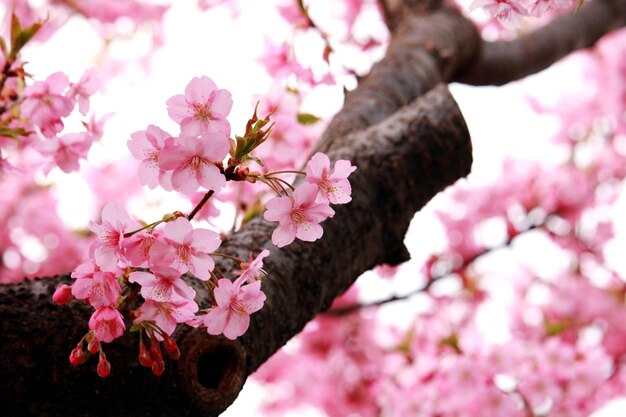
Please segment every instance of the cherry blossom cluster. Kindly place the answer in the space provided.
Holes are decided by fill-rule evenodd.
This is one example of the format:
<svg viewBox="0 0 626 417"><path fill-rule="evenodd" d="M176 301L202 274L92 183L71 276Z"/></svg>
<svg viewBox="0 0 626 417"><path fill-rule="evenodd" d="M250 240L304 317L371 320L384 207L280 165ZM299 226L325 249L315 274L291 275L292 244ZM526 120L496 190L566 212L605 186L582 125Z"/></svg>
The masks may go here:
<svg viewBox="0 0 626 417"><path fill-rule="evenodd" d="M460 183L439 197L415 219L440 222L447 240L444 251L427 253L422 264L419 260L385 270L408 270L418 283L411 295L382 299L378 306L365 307L358 295L368 287L355 286L336 301L330 311L309 324L295 342L272 358L255 374L270 390L264 407L273 415L283 415L286 411L312 405L332 417L356 413L362 416L525 416L588 417L612 400L623 397L626 387L626 330L625 279L606 257L615 237L614 222L622 216L609 210L622 197L626 168L623 144L626 137L625 94L626 31L605 39L593 53L586 56L585 70L594 86L594 94L579 96L574 104L569 97L551 107L534 103L537 110L558 117L562 124L552 144L563 156L559 163L550 164L519 160L507 160L497 181L487 184ZM398 324L399 314L407 314L407 307L394 305L403 298L406 306L416 306L416 312L408 324ZM331 390L310 390L311 380ZM401 279L385 276L385 286L391 286ZM605 76L617 68L617 76Z"/></svg>
<svg viewBox="0 0 626 417"><path fill-rule="evenodd" d="M550 12L559 10L572 8L576 5L581 6L584 1L574 0L474 0L470 7L471 11L482 7L491 17L495 18L506 27L512 29L518 28L523 25L524 18L529 17L539 18Z"/></svg>
<svg viewBox="0 0 626 417"><path fill-rule="evenodd" d="M358 69L351 67L355 53L361 55L366 54L371 50L383 45L387 37L386 30L368 25L367 32L360 31L357 24L362 15L372 12L379 14L379 6L377 1L367 0L344 0L331 2L334 16L319 16L315 14L314 2L299 0L285 0L277 3L276 10L282 19L289 24L293 33L291 37L281 42L268 41L264 56L260 60L274 80L292 77L305 86L316 86L322 84L334 85L341 81L341 76L353 76ZM316 34L322 45L319 50L319 60L309 65L304 65L297 59L300 40L312 34ZM312 70L314 66L327 68L324 72ZM351 51L353 57L347 60L345 51ZM334 26L336 30L330 31L326 30L325 26Z"/></svg>
<svg viewBox="0 0 626 417"><path fill-rule="evenodd" d="M71 364L78 365L86 359L84 344L90 354L99 353L98 375L105 377L110 373L110 365L101 346L123 336L126 329L125 320L132 321L131 332L139 332L139 362L160 376L166 367L159 346L162 341L171 358L176 359L181 356L172 335L179 324L205 327L208 333L234 339L244 334L249 327L250 315L262 308L265 298L260 282L264 278L263 261L270 253L266 248L247 261L217 251L222 241L215 231L194 226L191 222L204 205L230 181L265 184L278 195L266 202L265 219L279 222L271 240L279 249L298 239L311 242L321 238L323 230L319 223L335 214L328 204L345 204L351 200L351 187L347 177L356 169L349 161L338 160L332 170L329 158L321 153L316 153L306 165L306 181L295 187L281 178L281 174L302 173L294 170L259 172L250 170L249 165L263 166L263 161L251 153L266 141L273 126L269 117L258 119L257 110L247 124L244 135L230 139L230 124L226 118L232 106L231 94L226 90L219 89L211 79L203 76L191 79L183 94L172 96L167 102L169 116L180 125L180 134L174 137L154 125L132 134L127 146L139 161L139 179L143 184L189 195L202 188L204 196L187 216L179 211L167 214L159 221L144 225L134 219L117 203L109 203L103 209L100 223L91 223L89 227L98 239L90 246L90 259L76 268L72 274L73 284L60 286L52 297L59 304L66 304L72 297L88 302L95 310L89 322L89 330L70 355ZM205 283L210 300L210 307L201 311L195 299L197 294L187 281L191 276ZM215 266L214 256L237 261L236 279L229 279ZM144 341L144 337L150 338L150 349Z"/></svg>
<svg viewBox="0 0 626 417"><path fill-rule="evenodd" d="M12 15L10 44L0 37L0 61L0 135L0 176L15 168L6 160L7 156L23 153L27 149L32 149L49 159L45 172L58 165L65 173L79 169L79 159L84 159L93 142L101 136L103 124L107 116L97 121L93 113L88 121L83 122L85 130L81 132L64 133L64 119L71 115L76 107L82 116L88 116L90 96L98 89L99 83L94 70L87 70L78 82L72 84L65 73L55 72L42 81L29 82L30 78L20 58L20 51L37 33L41 27L41 21L22 28L17 16Z"/></svg>

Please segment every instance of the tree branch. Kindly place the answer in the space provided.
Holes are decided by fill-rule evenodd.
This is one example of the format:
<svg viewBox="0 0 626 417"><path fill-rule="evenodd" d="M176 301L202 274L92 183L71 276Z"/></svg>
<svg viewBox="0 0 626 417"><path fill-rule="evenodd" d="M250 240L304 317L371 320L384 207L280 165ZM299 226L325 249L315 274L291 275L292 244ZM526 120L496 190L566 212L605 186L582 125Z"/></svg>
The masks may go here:
<svg viewBox="0 0 626 417"><path fill-rule="evenodd" d="M479 56L469 68L454 77L453 81L474 85L502 85L541 71L567 55L579 49L591 47L603 36L611 31L626 25L626 0L593 0L586 3L578 12L560 16L545 26L511 41L491 42L484 42Z"/></svg>

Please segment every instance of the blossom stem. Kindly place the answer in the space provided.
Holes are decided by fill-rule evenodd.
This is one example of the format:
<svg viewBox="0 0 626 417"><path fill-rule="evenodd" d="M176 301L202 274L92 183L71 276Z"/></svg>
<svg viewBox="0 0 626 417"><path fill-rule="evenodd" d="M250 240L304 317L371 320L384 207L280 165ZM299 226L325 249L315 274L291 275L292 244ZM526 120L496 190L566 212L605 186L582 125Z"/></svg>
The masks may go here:
<svg viewBox="0 0 626 417"><path fill-rule="evenodd" d="M145 230L149 228L154 227L163 222L165 220L158 220L143 227L139 229L124 234L123 237L126 238L130 237L139 232Z"/></svg>
<svg viewBox="0 0 626 417"><path fill-rule="evenodd" d="M276 174L284 174L291 173L299 175L306 175L306 172L298 170L283 170L279 171L273 171L263 175L266 177L268 177L272 176Z"/></svg>
<svg viewBox="0 0 626 417"><path fill-rule="evenodd" d="M211 256L218 256L230 259L238 263L239 265L241 262L245 262L241 259L224 253L218 252L212 252L208 254Z"/></svg>
<svg viewBox="0 0 626 417"><path fill-rule="evenodd" d="M203 197L201 201L197 204L187 217L190 222L193 218L207 201L209 200L214 193L214 190L209 190Z"/></svg>

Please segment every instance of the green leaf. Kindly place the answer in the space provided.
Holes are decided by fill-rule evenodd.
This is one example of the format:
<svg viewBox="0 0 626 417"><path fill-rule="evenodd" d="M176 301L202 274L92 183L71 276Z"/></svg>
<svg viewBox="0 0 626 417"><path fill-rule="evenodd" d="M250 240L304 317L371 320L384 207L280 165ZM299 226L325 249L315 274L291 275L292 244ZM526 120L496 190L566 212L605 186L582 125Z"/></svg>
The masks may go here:
<svg viewBox="0 0 626 417"><path fill-rule="evenodd" d="M28 134L28 133L25 129L21 128L12 128L4 126L0 126L0 137L8 137L12 139L15 139L20 136L24 136Z"/></svg>
<svg viewBox="0 0 626 417"><path fill-rule="evenodd" d="M11 40L11 45L15 44L18 37L21 34L22 30L19 20L16 14L14 12L11 17Z"/></svg>
<svg viewBox="0 0 626 417"><path fill-rule="evenodd" d="M299 113L297 117L298 122L306 125L313 124L317 123L320 119L320 118L312 114L308 113Z"/></svg>
<svg viewBox="0 0 626 417"><path fill-rule="evenodd" d="M0 37L0 50L1 50L3 55L6 56L7 54L7 46L6 42L3 37Z"/></svg>
<svg viewBox="0 0 626 417"><path fill-rule="evenodd" d="M11 35L11 54L9 55L9 59L15 59L20 51L33 36L35 36L43 24L42 22L36 22L31 25L22 31L14 38Z"/></svg>

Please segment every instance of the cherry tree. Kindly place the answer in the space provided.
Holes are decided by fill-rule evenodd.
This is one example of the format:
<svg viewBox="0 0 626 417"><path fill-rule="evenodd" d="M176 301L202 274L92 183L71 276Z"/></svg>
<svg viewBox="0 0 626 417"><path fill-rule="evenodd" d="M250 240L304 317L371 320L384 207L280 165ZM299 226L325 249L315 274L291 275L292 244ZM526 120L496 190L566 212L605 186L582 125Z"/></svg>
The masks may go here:
<svg viewBox="0 0 626 417"><path fill-rule="evenodd" d="M35 6L26 0L11 0L3 8L0 73L0 227L1 403L9 415L217 415L232 405L249 376L262 383L268 395L262 407L269 415L310 406L328 415L397 416L588 416L626 392L626 287L623 268L611 254L619 250L619 210L626 168L626 32L626 4L621 0L479 0L455 3L436 0L343 0L331 3L285 0L263 6L267 14L254 20L269 36L257 60L273 80L269 90L250 100L250 112L235 123L233 94L206 74L196 74L161 104L175 131L156 118L146 126L126 132L126 159L121 165L109 164L89 169L115 115L99 113L97 97L131 65L148 75L159 50L167 41L163 28L173 5L140 1L51 1ZM499 178L482 182L472 177L472 144L466 122L447 84L503 85L534 74L576 51L569 68L583 74L587 90L549 103L539 95L526 97L538 117L548 117L559 126L540 140L551 160L506 159ZM97 64L75 79L62 72L30 73L28 48L42 48L70 21L82 21L104 39ZM79 172L90 177L97 208L86 230L72 230L60 217L51 177ZM444 244L426 235L415 234L429 249L413 257L403 242L412 219L426 205L414 221L438 222ZM241 0L198 1L194 13L220 13L232 20L243 19L251 3ZM342 109L326 121L308 102L326 88L345 93ZM162 191L161 202L174 201L178 208L162 210L156 218L129 209L132 198ZM116 47L144 35L148 46L131 60L116 58ZM368 279L390 289L409 277L410 289L401 294L368 296ZM220 210L231 211L230 231L217 224ZM500 334L494 338L485 327L497 325L500 316ZM542 251L551 257L547 262L536 260Z"/></svg>

